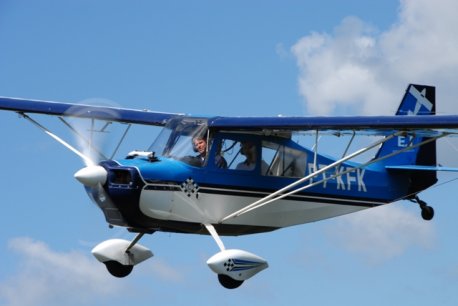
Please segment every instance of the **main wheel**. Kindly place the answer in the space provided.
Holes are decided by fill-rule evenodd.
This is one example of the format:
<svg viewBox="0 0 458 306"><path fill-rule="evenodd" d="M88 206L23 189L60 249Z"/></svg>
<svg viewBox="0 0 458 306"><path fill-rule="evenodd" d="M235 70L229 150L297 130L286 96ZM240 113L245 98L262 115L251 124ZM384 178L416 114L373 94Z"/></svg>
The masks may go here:
<svg viewBox="0 0 458 306"><path fill-rule="evenodd" d="M433 219L434 215L434 209L430 206L424 205L421 210L421 215L423 219L428 221Z"/></svg>
<svg viewBox="0 0 458 306"><path fill-rule="evenodd" d="M103 263L105 264L105 265L110 274L116 277L121 278L128 276L132 271L133 269L133 265L124 265L116 261L108 261Z"/></svg>
<svg viewBox="0 0 458 306"><path fill-rule="evenodd" d="M233 289L237 288L244 283L242 282L244 281L239 281L232 278L226 275L222 274L218 274L218 279L221 285L226 288L229 289Z"/></svg>

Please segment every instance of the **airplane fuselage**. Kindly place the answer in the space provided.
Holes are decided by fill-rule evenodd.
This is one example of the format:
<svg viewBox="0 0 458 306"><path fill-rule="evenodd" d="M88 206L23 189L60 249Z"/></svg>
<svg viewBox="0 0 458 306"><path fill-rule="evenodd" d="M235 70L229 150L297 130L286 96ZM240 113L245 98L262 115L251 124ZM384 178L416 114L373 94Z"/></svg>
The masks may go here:
<svg viewBox="0 0 458 306"><path fill-rule="evenodd" d="M221 235L238 235L269 231L284 227L311 222L342 215L385 204L406 196L408 187L406 175L389 173L380 163L360 169L356 163L344 163L304 182L301 186L318 183L294 195L289 196L257 209L255 213L248 213L221 223L224 217L296 181L297 177L284 175L262 174L259 164L253 171L248 171L217 167L212 160L213 153L206 164L201 168L173 158L160 156L152 160L144 156L115 161L102 162L101 165L108 170L108 180L104 187L88 189L105 214L107 220L110 224L126 226L138 231L153 230L208 234L202 224L214 224ZM313 152L296 146L295 150L300 150L305 158L300 169L304 171L300 176L305 176L315 171L315 165L319 170L335 161L329 158L318 154L315 163ZM290 140L272 138L268 141L289 144Z"/></svg>

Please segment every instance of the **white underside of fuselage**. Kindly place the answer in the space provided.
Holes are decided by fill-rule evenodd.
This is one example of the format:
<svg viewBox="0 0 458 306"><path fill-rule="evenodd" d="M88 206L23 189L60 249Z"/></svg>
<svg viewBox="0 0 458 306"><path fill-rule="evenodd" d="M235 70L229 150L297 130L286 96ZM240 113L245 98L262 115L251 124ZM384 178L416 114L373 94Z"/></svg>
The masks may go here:
<svg viewBox="0 0 458 306"><path fill-rule="evenodd" d="M197 192L188 194L184 192L175 190L149 190L145 189L141 192L140 205L141 212L149 217L157 219L208 224L217 224L225 217L268 195L263 193L243 191L243 195L233 194L227 194L227 190L222 190L214 188L203 188ZM334 217L359 211L374 206L380 205L385 203L353 200L340 200L344 203L335 204L333 199L329 198L328 204L325 197L309 197L303 196L292 199L282 199L261 207L237 217L226 220L223 224L272 227L278 228L307 223Z"/></svg>

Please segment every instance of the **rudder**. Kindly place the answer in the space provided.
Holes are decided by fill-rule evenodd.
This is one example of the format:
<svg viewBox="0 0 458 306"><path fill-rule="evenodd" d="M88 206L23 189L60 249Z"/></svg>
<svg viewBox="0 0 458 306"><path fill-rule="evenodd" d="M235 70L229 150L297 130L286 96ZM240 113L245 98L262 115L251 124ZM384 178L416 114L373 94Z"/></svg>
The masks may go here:
<svg viewBox="0 0 458 306"><path fill-rule="evenodd" d="M435 87L423 85L410 84L407 88L406 92L396 113L398 116L409 115L434 115L436 111L435 91ZM389 158L384 161L385 165L411 165L436 166L437 162L436 153L436 140L423 145L406 151ZM428 139L426 137L398 136L384 143L377 153L376 158L385 156L393 152L404 149L408 146L417 144ZM410 193L413 194L425 189L437 182L437 177L435 171L410 172Z"/></svg>
<svg viewBox="0 0 458 306"><path fill-rule="evenodd" d="M435 87L430 86L410 84L407 88L406 92L395 115L401 116L406 115L435 115ZM395 156L386 160L386 164L393 165L412 165L417 164L417 159L420 158L421 164L424 165L436 165L435 146L435 141L428 147L425 145L420 148L416 148ZM412 143L413 144L419 143L424 140L419 137L413 139L407 136L398 136L384 143L379 150L376 157L381 157L403 149ZM420 153L428 156L423 156L419 157ZM428 148L425 153L425 147Z"/></svg>

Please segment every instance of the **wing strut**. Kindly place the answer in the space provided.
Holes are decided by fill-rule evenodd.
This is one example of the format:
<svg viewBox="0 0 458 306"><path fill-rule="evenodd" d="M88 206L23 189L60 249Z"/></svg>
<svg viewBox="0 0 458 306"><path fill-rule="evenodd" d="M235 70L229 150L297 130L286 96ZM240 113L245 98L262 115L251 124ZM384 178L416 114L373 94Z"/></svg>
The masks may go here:
<svg viewBox="0 0 458 306"><path fill-rule="evenodd" d="M129 123L120 140L118 143L118 144L110 157L110 159L113 159L117 152L120 146L124 140L126 136L132 125L132 124Z"/></svg>
<svg viewBox="0 0 458 306"><path fill-rule="evenodd" d="M408 146L400 150L391 153L382 157L375 159L369 161L356 167L340 172L321 180L293 190L283 194L283 193L304 182L311 179L328 170L338 166L346 161L355 157L395 137L402 135L405 132L397 132L381 140L377 141L365 148L359 150L327 166L322 168L295 182L239 210L221 219L220 223L239 216L273 202L294 194L342 175L344 175L357 169L366 167L371 164L385 159L428 143L449 135L446 133L435 137L429 138L424 141L417 144Z"/></svg>
<svg viewBox="0 0 458 306"><path fill-rule="evenodd" d="M317 169L317 160L318 148L319 136L319 132L320 131L316 130L315 140L315 144L313 148L314 150L314 158L313 163L314 169Z"/></svg>
<svg viewBox="0 0 458 306"><path fill-rule="evenodd" d="M82 158L84 162L88 165L94 165L94 162L88 157L72 146L56 135L51 132L46 128L42 125L27 115L23 113L18 113L22 116L29 121L42 130L48 135L61 144L73 152L81 158Z"/></svg>
<svg viewBox="0 0 458 306"><path fill-rule="evenodd" d="M347 153L355 137L356 133L354 130L353 130L351 138L346 147L343 154L342 153L342 158L345 157L345 156Z"/></svg>

